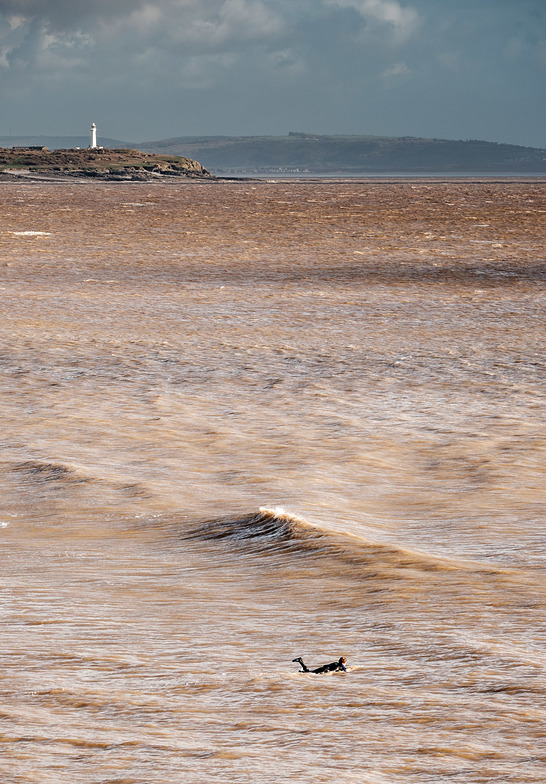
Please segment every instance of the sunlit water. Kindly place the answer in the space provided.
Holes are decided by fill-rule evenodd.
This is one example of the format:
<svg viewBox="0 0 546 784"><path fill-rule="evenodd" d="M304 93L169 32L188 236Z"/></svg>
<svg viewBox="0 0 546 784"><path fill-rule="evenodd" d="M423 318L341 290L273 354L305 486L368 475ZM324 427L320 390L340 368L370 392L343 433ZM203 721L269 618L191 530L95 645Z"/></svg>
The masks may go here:
<svg viewBox="0 0 546 784"><path fill-rule="evenodd" d="M2 784L159 784L217 782L357 782L361 784L542 782L546 779L545 444L544 306L546 197L543 182L326 181L159 184L1 184L0 191L1 396L0 511L1 580L0 771ZM296 655L314 666L346 655L350 671L321 676L297 673Z"/></svg>

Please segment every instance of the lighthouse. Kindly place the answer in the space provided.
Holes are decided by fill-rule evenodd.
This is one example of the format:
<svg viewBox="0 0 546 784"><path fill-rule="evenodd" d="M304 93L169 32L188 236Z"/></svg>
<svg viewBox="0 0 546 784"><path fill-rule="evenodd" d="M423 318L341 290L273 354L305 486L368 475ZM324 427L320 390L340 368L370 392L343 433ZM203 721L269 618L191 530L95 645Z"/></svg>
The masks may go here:
<svg viewBox="0 0 546 784"><path fill-rule="evenodd" d="M97 134L96 124L93 122L91 126L91 140L90 149L96 149L97 147L97 139L96 132Z"/></svg>

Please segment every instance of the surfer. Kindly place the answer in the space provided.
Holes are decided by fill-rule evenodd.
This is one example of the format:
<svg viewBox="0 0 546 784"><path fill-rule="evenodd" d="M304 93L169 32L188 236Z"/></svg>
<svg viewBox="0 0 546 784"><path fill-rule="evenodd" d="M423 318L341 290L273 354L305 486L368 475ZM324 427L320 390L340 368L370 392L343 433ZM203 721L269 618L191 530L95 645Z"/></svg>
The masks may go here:
<svg viewBox="0 0 546 784"><path fill-rule="evenodd" d="M306 666L301 657L297 657L292 661L298 663L302 666L300 672L308 673L321 674L328 672L341 671L347 672L345 665L346 658L342 656L338 660L328 664L323 665L314 669L311 669Z"/></svg>

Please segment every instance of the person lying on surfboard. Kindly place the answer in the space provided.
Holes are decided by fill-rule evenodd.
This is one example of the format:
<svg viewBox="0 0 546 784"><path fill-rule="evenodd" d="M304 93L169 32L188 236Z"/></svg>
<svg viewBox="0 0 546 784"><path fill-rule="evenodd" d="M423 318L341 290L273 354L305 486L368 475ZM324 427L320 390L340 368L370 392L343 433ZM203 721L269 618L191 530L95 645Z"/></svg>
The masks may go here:
<svg viewBox="0 0 546 784"><path fill-rule="evenodd" d="M320 666L314 669L311 669L306 666L301 657L297 657L292 661L301 664L301 670L298 672L321 674L328 672L341 671L347 671L345 666L346 658L342 656L337 661Z"/></svg>

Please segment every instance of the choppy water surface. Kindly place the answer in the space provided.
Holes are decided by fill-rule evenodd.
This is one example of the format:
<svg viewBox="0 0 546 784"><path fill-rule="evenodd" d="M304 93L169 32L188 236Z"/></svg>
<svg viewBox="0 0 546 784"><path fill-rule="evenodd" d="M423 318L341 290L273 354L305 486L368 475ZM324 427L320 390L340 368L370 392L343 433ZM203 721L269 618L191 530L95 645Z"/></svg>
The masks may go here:
<svg viewBox="0 0 546 784"><path fill-rule="evenodd" d="M546 767L544 317L546 197L543 182L247 182L158 185L4 184L0 187L0 407L1 571L0 774L6 784L228 782L358 782L362 784L544 782ZM299 674L294 656L313 666L346 655L350 671L323 676Z"/></svg>

